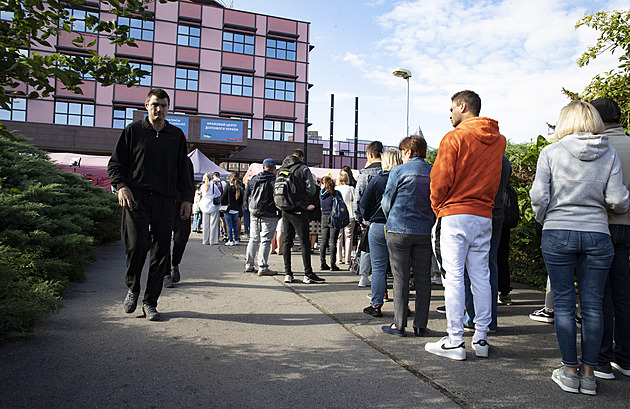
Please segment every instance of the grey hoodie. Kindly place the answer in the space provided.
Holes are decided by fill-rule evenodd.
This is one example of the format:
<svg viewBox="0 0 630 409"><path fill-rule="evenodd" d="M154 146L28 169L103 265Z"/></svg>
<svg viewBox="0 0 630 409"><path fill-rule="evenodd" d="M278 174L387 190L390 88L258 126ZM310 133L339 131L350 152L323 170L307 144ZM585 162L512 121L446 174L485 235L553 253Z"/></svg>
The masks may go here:
<svg viewBox="0 0 630 409"><path fill-rule="evenodd" d="M607 213L609 209L616 213L624 213L628 210L629 200L629 192L623 184L621 163L614 148L610 146L606 135L596 135L588 133L579 133L566 136L558 142L549 145L542 150L538 159L536 175L530 193L533 210L537 221L543 224L543 230L567 230L596 232L609 234Z"/></svg>

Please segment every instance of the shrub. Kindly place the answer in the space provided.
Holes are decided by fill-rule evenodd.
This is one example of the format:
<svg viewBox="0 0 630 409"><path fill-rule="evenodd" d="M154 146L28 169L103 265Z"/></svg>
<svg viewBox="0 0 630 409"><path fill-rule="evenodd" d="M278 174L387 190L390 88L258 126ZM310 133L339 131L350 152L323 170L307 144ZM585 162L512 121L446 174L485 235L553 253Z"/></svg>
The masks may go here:
<svg viewBox="0 0 630 409"><path fill-rule="evenodd" d="M59 306L63 289L71 281L85 280L84 268L96 259L93 253L94 245L119 239L121 212L114 195L92 184L77 174L60 170L58 166L49 161L46 153L21 141L0 138L0 341L12 331L29 331L51 311Z"/></svg>

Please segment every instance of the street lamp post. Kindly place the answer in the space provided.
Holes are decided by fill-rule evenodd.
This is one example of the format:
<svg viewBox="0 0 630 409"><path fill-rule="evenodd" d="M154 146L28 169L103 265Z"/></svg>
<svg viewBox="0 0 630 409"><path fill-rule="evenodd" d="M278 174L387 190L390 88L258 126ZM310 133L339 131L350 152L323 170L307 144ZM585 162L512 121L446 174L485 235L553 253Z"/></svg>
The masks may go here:
<svg viewBox="0 0 630 409"><path fill-rule="evenodd" d="M412 75L411 71L407 69L401 68L397 68L393 73L394 76L402 78L406 80L407 82L407 90L406 123L406 135L404 136L409 136L409 79Z"/></svg>

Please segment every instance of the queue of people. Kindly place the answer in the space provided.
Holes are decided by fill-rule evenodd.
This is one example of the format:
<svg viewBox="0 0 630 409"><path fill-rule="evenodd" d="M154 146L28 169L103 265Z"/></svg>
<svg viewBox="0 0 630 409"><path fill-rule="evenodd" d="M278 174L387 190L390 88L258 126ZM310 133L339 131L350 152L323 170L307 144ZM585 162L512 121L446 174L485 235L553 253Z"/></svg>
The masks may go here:
<svg viewBox="0 0 630 409"><path fill-rule="evenodd" d="M217 175L206 174L196 193L182 133L164 120L170 99L162 89L150 91L145 104L149 116L124 129L107 168L123 209L123 237L126 247L128 292L123 304L124 312L133 313L140 296L140 276L147 251L152 253L142 311L149 320L160 320L156 307L162 286L170 287L180 279L179 265L191 230L202 233L203 245L219 244L221 230L228 246L240 245L241 217L246 217L251 230L246 252L245 272L256 272L261 276L275 275L268 265L271 252L282 254L285 284L295 282L292 255L296 235L304 271L303 284L325 284L312 268L311 255L319 250L320 271L337 271L359 258L359 287L371 286L370 304L362 312L380 318L386 294L388 269L393 277L394 323L382 326L383 333L403 337L407 335L410 287L415 287L413 336L426 337L433 271L439 271L444 289L447 336L424 345L428 353L459 361L467 359L464 331L473 332L471 347L478 358L490 357L489 335L497 330L497 301L508 303L511 288L499 261L502 237L515 223L507 217L515 199L509 193L510 164L505 154L506 141L495 120L480 116L481 100L474 91L460 91L451 98L451 121L454 129L443 137L433 167L425 162L427 143L420 135L403 138L398 148L383 152L383 144L375 140L367 146L367 163L355 182L351 169L340 169L335 182L331 174L318 181L304 163L304 153L298 148L278 166L273 158L264 159L262 171L244 184L236 172L225 182ZM626 294L630 287L628 254L630 250L630 155L630 141L619 124L620 109L612 99L600 98L589 103L576 100L562 109L556 128L557 141L541 150L530 195L536 221L542 226L541 247L549 278L548 288L553 300L548 322L554 322L563 366L553 371L550 377L563 391L596 395L597 379L614 379L613 368L630 377L630 308ZM132 157L150 145L168 166L160 171L144 156ZM581 322L581 354L577 347L576 276ZM169 133L177 150L156 136ZM177 239L170 256L169 244L171 233ZM172 172L160 179L147 175ZM174 214L178 222L169 227ZM367 238L359 247L359 236Z"/></svg>

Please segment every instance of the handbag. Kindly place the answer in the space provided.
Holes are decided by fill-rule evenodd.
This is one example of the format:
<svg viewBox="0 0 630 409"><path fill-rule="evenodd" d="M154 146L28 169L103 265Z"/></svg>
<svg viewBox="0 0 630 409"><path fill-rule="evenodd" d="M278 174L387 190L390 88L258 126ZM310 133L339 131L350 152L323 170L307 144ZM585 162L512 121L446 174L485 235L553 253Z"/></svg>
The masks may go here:
<svg viewBox="0 0 630 409"><path fill-rule="evenodd" d="M221 201L222 191L222 189L219 189L221 195L214 197L213 198L213 204L216 205L220 205ZM217 185L217 183L215 182L213 182L213 192ZM221 186L220 184L219 182L219 186Z"/></svg>
<svg viewBox="0 0 630 409"><path fill-rule="evenodd" d="M369 252L369 244L368 235L370 226L368 224L368 226L363 229L362 228L358 245L358 249L362 252L370 253Z"/></svg>
<svg viewBox="0 0 630 409"><path fill-rule="evenodd" d="M229 212L229 205L221 205L219 209L220 214L221 213L225 213Z"/></svg>

